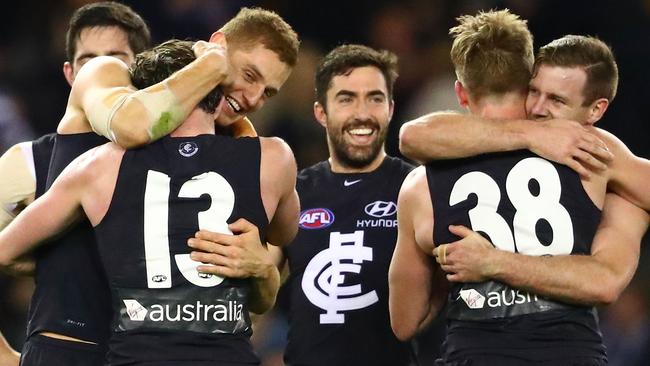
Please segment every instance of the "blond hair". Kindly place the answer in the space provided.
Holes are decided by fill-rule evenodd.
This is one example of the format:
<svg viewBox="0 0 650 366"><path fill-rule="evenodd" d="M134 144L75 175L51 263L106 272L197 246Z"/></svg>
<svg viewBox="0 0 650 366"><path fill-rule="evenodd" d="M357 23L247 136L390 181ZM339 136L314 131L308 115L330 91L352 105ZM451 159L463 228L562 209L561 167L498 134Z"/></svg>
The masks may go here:
<svg viewBox="0 0 650 366"><path fill-rule="evenodd" d="M525 21L506 9L497 11L479 12L476 16L466 15L457 18L459 24L448 31L454 39L451 51L451 57L458 79L473 97L477 99L487 95L498 95L513 91L520 91L527 90L532 73L534 60L533 47L533 38Z"/></svg>
<svg viewBox="0 0 650 366"><path fill-rule="evenodd" d="M276 53L279 57L281 61L292 67L297 63L298 51L300 42L296 33L289 24L284 21L277 13L267 10L259 8L242 8L236 16L229 21L219 30L225 34L228 43L230 47L249 49L261 43L268 49Z"/></svg>

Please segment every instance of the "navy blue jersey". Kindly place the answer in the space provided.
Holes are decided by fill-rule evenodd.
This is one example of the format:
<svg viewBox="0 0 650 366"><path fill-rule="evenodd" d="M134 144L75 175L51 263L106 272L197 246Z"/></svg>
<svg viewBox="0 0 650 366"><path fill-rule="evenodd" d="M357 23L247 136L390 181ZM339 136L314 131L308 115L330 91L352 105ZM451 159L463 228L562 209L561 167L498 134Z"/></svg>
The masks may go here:
<svg viewBox="0 0 650 366"><path fill-rule="evenodd" d="M260 363L250 346L251 325L248 313L251 279L231 279L198 272L195 267L199 264L188 257L191 249L186 243L200 228L230 234L227 225L242 217L257 226L263 241L268 222L260 194L260 141L256 138L236 139L224 136L202 135L195 137L166 137L144 148L126 151L123 157L111 203L105 216L95 228L99 249L112 291L114 315L108 359L113 366L142 363L161 365L216 364L223 365Z"/></svg>
<svg viewBox="0 0 650 366"><path fill-rule="evenodd" d="M33 141L31 146L35 172L36 186L35 197L38 198L45 192L50 161L56 137L56 133L52 133L43 136Z"/></svg>
<svg viewBox="0 0 650 366"><path fill-rule="evenodd" d="M435 162L427 165L427 176L434 212L434 243L441 244L459 240L447 230L450 224L464 225L485 235L499 249L527 255L588 255L600 218L600 211L589 198L577 174L565 166L550 162L527 151L493 154L470 158ZM448 334L444 347L445 359L452 360L475 354L495 354L514 356L526 361L542 361L559 360L569 357L606 357L594 308L567 304L514 288L497 281L487 281L482 283L454 284L450 289L448 309Z"/></svg>
<svg viewBox="0 0 650 366"><path fill-rule="evenodd" d="M285 360L288 365L409 365L409 345L398 341L391 330L388 308L388 269L395 246L397 234L396 201L402 182L413 167L396 158L387 157L376 171L365 173L341 174L332 172L328 162L324 161L302 171L298 177L297 188L301 205L299 231L294 241L285 251L290 270L290 275L283 290L289 290L289 317L290 325Z"/></svg>
<svg viewBox="0 0 650 366"><path fill-rule="evenodd" d="M52 242L38 248L35 252L36 268L35 281L36 287L29 308L28 337L44 330L98 343L104 347L107 343L111 313L110 306L110 293L102 270L94 240L93 232L89 222L85 220ZM69 163L84 152L108 141L93 133L57 135L55 141L47 177L47 189ZM43 161L34 160L38 171L43 171ZM42 183L43 173L37 173L37 189Z"/></svg>

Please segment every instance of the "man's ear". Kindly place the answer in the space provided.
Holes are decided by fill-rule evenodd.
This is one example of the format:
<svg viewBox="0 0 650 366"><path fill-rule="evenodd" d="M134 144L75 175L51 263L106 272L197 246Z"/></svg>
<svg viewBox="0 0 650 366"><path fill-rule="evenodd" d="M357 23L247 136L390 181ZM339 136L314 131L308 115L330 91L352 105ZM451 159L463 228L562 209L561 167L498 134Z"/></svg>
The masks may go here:
<svg viewBox="0 0 650 366"><path fill-rule="evenodd" d="M72 66L67 60L63 65L63 73L65 78L70 86L72 86L74 79L74 74Z"/></svg>
<svg viewBox="0 0 650 366"><path fill-rule="evenodd" d="M226 38L224 33L220 31L215 31L211 36L209 40L209 42L218 44L223 46L227 46Z"/></svg>
<svg viewBox="0 0 650 366"><path fill-rule="evenodd" d="M455 83L454 87L455 93L456 94L459 105L464 108L467 108L469 103L469 97L467 92L462 83L458 80L456 80Z"/></svg>
<svg viewBox="0 0 650 366"><path fill-rule="evenodd" d="M327 114L324 106L320 104L321 103L317 101L316 103L315 101L313 108L315 117L320 124L324 127L326 128L327 126Z"/></svg>
<svg viewBox="0 0 650 366"><path fill-rule="evenodd" d="M590 125L594 125L597 121L601 119L607 109L609 105L609 101L605 98L600 98L593 102L589 108L589 113L587 117L587 121Z"/></svg>

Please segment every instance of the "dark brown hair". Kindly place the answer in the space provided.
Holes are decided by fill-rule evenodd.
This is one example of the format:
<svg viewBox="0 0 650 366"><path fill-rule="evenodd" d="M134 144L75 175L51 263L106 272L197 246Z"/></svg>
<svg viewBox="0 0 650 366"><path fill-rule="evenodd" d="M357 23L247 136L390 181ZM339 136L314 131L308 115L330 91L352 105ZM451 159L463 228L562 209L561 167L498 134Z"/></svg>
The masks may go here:
<svg viewBox="0 0 650 366"><path fill-rule="evenodd" d="M571 68L580 68L585 71L587 78L583 91L584 107L601 98L605 98L611 102L616 95L618 82L618 68L612 51L609 46L597 38L588 36L567 35L540 48L535 63L535 71L541 65L557 66Z"/></svg>
<svg viewBox="0 0 650 366"><path fill-rule="evenodd" d="M389 99L392 99L394 83L398 76L398 59L396 55L391 52L384 50L379 51L366 46L360 45L353 44L349 45L342 45L335 48L326 55L320 64L317 70L315 80L315 85L316 100L326 108L326 95L334 76L347 74L351 69L368 66L373 66L380 70L385 79Z"/></svg>
<svg viewBox="0 0 650 366"><path fill-rule="evenodd" d="M135 55L150 47L151 39L149 28L141 17L129 7L123 4L110 1L104 2L92 3L81 7L75 11L70 20L68 30L66 36L66 53L69 62L73 62L75 56L77 44L81 33L85 28L116 26L120 28L127 34L129 46Z"/></svg>

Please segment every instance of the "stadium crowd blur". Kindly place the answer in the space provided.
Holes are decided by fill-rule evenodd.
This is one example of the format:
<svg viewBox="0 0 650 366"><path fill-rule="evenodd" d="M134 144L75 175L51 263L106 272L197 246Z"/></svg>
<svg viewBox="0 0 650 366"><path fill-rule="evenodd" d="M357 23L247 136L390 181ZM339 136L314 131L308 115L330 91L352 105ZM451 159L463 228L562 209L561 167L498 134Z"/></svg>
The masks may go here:
<svg viewBox="0 0 650 366"><path fill-rule="evenodd" d="M388 154L397 155L397 133L402 123L430 111L458 108L453 91L454 76L449 60L450 38L446 32L460 14L475 14L479 9L508 8L526 19L535 38L536 48L566 34L596 35L613 47L620 69L619 93L605 117L598 125L617 135L637 155L650 159L650 118L646 109L650 94L650 0L607 1L603 0L399 0L338 0L318 1L284 0L141 0L123 2L133 7L150 25L155 43L171 38L205 39L243 6L259 6L279 12L296 30L303 41L298 65L282 90L264 109L251 117L261 135L276 135L285 139L294 150L300 169L325 158L327 154L323 129L315 121L312 111L315 67L323 53L341 43L362 43L396 52L400 59L400 76L396 84L395 97L396 107L387 144ZM73 10L92 1L84 0L22 0L3 4L5 14L0 26L0 154L12 145L53 131L63 112L69 89L61 72L65 56L64 35L69 17ZM650 365L650 236L646 234L638 271L632 283L615 304L601 310L601 322L611 365ZM0 274L0 328L13 346L20 349L24 336L26 312L32 288L31 279L14 279ZM267 366L280 365L285 326L279 315L268 319L259 326L254 337Z"/></svg>

